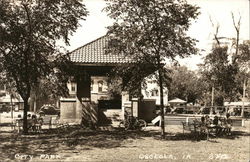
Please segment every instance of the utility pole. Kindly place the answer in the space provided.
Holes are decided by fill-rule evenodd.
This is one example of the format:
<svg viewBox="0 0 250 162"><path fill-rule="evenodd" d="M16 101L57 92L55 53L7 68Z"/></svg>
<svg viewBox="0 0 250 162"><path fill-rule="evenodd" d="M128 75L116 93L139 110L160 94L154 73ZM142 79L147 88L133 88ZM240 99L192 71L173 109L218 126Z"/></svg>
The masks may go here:
<svg viewBox="0 0 250 162"><path fill-rule="evenodd" d="M34 106L33 111L36 115L37 109L37 98L35 93L34 100Z"/></svg>
<svg viewBox="0 0 250 162"><path fill-rule="evenodd" d="M212 91L212 96L211 105L213 108L214 104L214 86L213 84Z"/></svg>
<svg viewBox="0 0 250 162"><path fill-rule="evenodd" d="M211 96L212 94L211 98L212 96L211 103L210 114L211 114L213 106L214 106L214 95L215 87L214 89L215 84L215 80L214 76L211 78L212 82L212 92Z"/></svg>
<svg viewBox="0 0 250 162"><path fill-rule="evenodd" d="M14 110L13 105L13 96L11 91L10 95L10 99L11 107L11 117L13 121L13 108Z"/></svg>
<svg viewBox="0 0 250 162"><path fill-rule="evenodd" d="M244 77L243 86L243 92L242 103L242 107L241 116L244 117L244 113L245 103L245 98L246 84L246 80Z"/></svg>
<svg viewBox="0 0 250 162"><path fill-rule="evenodd" d="M211 102L210 115L212 114L214 105L214 85L213 83L212 90L212 98Z"/></svg>

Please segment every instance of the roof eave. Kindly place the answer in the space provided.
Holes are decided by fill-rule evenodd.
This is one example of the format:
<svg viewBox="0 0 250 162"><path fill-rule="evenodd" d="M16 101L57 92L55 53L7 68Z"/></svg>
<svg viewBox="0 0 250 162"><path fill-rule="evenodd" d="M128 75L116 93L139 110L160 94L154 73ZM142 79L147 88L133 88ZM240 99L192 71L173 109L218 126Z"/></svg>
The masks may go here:
<svg viewBox="0 0 250 162"><path fill-rule="evenodd" d="M133 63L85 63L77 62L73 62L74 65L83 66L115 66L113 67L118 66L131 64Z"/></svg>

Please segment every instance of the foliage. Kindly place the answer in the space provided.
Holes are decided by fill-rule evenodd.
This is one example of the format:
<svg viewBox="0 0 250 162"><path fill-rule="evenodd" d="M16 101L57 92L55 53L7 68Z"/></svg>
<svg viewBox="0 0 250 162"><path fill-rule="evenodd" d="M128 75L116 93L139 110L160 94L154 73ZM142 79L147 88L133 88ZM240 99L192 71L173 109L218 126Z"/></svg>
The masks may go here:
<svg viewBox="0 0 250 162"><path fill-rule="evenodd" d="M141 85L145 77L153 73L157 79L157 82L160 87L161 115L164 119L163 104L163 84L168 77L164 77L168 70L165 69L164 62L168 59L175 59L176 56L184 57L196 53L196 49L194 47L196 41L185 34L191 23L190 23L192 19L196 19L199 13L197 12L198 7L187 4L185 0L156 0L106 0L109 2L106 8L104 9L114 21L113 25L108 28L109 45L107 49L107 53L112 54L121 54L131 59L131 64L117 69L118 74L126 74L124 81L126 87L135 87L137 90ZM164 120L162 120L162 134L164 137Z"/></svg>
<svg viewBox="0 0 250 162"><path fill-rule="evenodd" d="M215 100L219 105L223 105L224 100L233 101L237 101L244 96L245 91L243 87L245 87L247 83L249 75L249 45L249 41L240 42L240 35L241 15L236 23L235 17L233 13L232 13L233 26L236 32L235 38L231 38L232 42L231 41L232 45L231 54L228 50L228 46L222 46L220 41L221 37L218 37L218 31L219 27L219 23L216 28L216 32L214 35L214 39L216 42L213 47L211 53L205 57L205 61L203 65L201 65L201 72L203 77L210 85L206 92L211 91L211 87L215 86ZM212 24L214 26L213 21Z"/></svg>
<svg viewBox="0 0 250 162"><path fill-rule="evenodd" d="M201 101L204 93L205 92L206 82L203 82L201 77L195 72L188 69L187 67L183 66L177 66L171 68L173 69L171 75L172 81L169 87L169 93L168 95L169 99L173 99L177 97L186 100L189 102L196 103Z"/></svg>
<svg viewBox="0 0 250 162"><path fill-rule="evenodd" d="M239 85L237 81L238 67L236 63L232 64L230 55L228 51L228 47L226 46L214 46L211 52L205 57L204 64L201 65L201 72L203 76L205 81L209 83L209 87L206 91L211 91L212 87L214 86L216 93L215 97L216 96L215 100L218 106L219 105L223 105L225 99L228 100L235 100L239 97L238 96Z"/></svg>
<svg viewBox="0 0 250 162"><path fill-rule="evenodd" d="M110 78L109 82L110 92L114 94L121 94L122 91L127 91L134 97L142 97L140 91L141 90L140 87L145 86L145 78L149 76L147 75L154 73L155 70L156 69L148 64L144 64L140 66L137 65L141 64L138 62L134 64L120 66L113 69L112 70L109 74L109 78Z"/></svg>
<svg viewBox="0 0 250 162"><path fill-rule="evenodd" d="M69 40L68 36L72 34L77 28L79 26L78 21L86 16L87 12L83 4L77 0L73 0L69 1L65 0L57 0L53 1L47 0L28 0L24 1L20 0L13 1L1 0L0 3L0 65L2 76L11 82L23 99L24 101L24 131L27 132L26 123L28 104L28 100L31 94L32 89L39 85L39 81L44 78L50 80L59 81L58 84L65 81L60 74L64 73L64 61L66 56L62 54L62 53L56 44L56 40L63 39L67 45Z"/></svg>
<svg viewBox="0 0 250 162"><path fill-rule="evenodd" d="M250 70L249 68L250 64L250 40L246 41L242 42L244 43L239 44L239 51L238 62L240 70L241 71L246 74L249 78Z"/></svg>
<svg viewBox="0 0 250 162"><path fill-rule="evenodd" d="M240 44L239 45L239 54L237 58L237 62L239 67L239 73L237 79L238 77L238 82L242 84L241 85L245 84L246 88L247 89L249 90L249 85L250 69L249 70L250 62L250 40L246 40L248 41L244 41ZM250 94L246 93L247 97L249 97L249 95ZM243 95L244 92L242 92ZM241 90L244 91L243 89Z"/></svg>
<svg viewBox="0 0 250 162"><path fill-rule="evenodd" d="M115 20L114 24L108 28L108 35L110 39L109 44L108 53L120 53L132 59L131 64L118 69L118 74L123 74L120 76L125 76L124 87L138 87L145 77L157 70L165 71L164 61L168 58L174 59L176 55L183 57L196 53L196 49L194 48L195 40L188 37L185 33L190 25L190 20L194 19L198 16L197 7L188 4L184 1L180 0L177 2L164 0L156 1L146 1L134 0L124 1L112 0L105 9L108 13L109 16Z"/></svg>

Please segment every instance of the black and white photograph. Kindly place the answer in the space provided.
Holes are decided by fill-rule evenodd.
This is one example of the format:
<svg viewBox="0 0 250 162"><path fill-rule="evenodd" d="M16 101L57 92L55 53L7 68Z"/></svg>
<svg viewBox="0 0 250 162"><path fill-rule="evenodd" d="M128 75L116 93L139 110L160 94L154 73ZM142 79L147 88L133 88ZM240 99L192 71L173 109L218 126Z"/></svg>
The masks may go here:
<svg viewBox="0 0 250 162"><path fill-rule="evenodd" d="M250 162L250 0L0 0L0 162Z"/></svg>

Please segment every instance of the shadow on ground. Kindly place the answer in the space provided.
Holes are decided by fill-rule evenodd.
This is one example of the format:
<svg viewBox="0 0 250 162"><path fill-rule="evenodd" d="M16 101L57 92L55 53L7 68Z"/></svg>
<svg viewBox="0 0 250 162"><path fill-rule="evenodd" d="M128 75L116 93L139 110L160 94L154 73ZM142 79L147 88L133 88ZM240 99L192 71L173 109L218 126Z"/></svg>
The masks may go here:
<svg viewBox="0 0 250 162"><path fill-rule="evenodd" d="M80 146L81 150L88 149L93 149L93 147L110 149L109 148L121 147L125 141L127 142L131 141L127 139L142 139L142 140L146 137L151 137L157 140L167 140L165 141L174 140L184 140L195 141L206 140L206 136L202 136L198 138L194 134L188 133L167 133L165 139L162 139L159 131L132 131L125 131L124 129L112 128L112 130L92 130L84 128L69 128L62 130L55 129L45 130L39 133L31 133L28 135L21 135L14 132L0 132L0 139L1 143L0 148L0 159L15 159L15 154L27 154L31 155L46 154L55 154L59 152L70 150L74 150L75 148ZM226 138L234 140L242 136L250 136L250 133L243 132L239 131L234 131L231 136L211 137L212 138Z"/></svg>
<svg viewBox="0 0 250 162"><path fill-rule="evenodd" d="M81 146L80 150L89 149L93 149L93 147L104 148L111 148L120 147L125 140L130 139L141 139L144 137L156 136L159 132L149 131L126 131L122 129L102 130L92 130L84 128L68 128L63 130L62 129L58 130L58 129L43 130L43 132L35 133L29 133L29 135L22 135L15 132L4 131L0 131L0 142L1 140L0 149L0 159L5 159L14 160L16 154L23 155L33 155L35 156L43 154L55 154L59 152L70 150L75 150L76 146Z"/></svg>
<svg viewBox="0 0 250 162"><path fill-rule="evenodd" d="M172 134L174 133L168 133L165 138L166 139L163 139L159 137L155 137L155 139L164 140L181 141L181 140L190 141L197 142L195 141L207 140L211 142L215 139L229 139L234 140L240 138L240 136L250 136L250 133L249 133L242 131L235 131L230 135L218 135L210 134L207 138L207 134L189 133L178 133Z"/></svg>

